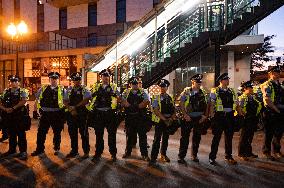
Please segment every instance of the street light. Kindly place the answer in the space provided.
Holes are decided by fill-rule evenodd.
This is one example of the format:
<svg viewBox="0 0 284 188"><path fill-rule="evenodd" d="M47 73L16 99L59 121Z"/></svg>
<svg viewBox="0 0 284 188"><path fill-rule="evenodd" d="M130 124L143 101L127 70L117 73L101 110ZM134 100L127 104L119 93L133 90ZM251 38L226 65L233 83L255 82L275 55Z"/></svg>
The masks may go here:
<svg viewBox="0 0 284 188"><path fill-rule="evenodd" d="M23 21L22 21L17 25L13 24L15 23L10 23L10 24L7 28L7 33L11 36L12 40L16 42L16 75L20 76L19 75L18 54L19 48L18 50L19 45L19 41L20 37L21 37L28 32L28 28L26 23Z"/></svg>

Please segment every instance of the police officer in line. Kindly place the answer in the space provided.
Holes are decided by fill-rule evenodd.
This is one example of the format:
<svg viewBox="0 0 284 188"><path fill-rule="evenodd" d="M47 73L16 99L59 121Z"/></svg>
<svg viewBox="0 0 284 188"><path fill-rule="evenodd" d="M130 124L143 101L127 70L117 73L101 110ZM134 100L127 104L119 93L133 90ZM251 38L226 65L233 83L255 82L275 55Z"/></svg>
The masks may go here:
<svg viewBox="0 0 284 188"><path fill-rule="evenodd" d="M143 88L143 82L141 77L138 77L138 87L139 89L143 89L146 94L148 94L147 90ZM133 148L136 148L137 141L138 137L137 138L138 134L137 132L134 137L133 135ZM147 142L147 148L151 148L150 147ZM149 108L146 110L151 110ZM150 97L149 100L150 102Z"/></svg>
<svg viewBox="0 0 284 188"><path fill-rule="evenodd" d="M241 160L243 160L247 161L249 157L253 158L257 158L258 156L252 152L252 146L251 146L254 134L254 133L257 129L257 127L259 120L259 116L262 108L262 104L258 101L256 95L255 97L253 89L254 85L251 80L246 82L243 82L241 86L243 89L243 93L238 99L240 107L244 116L244 122L242 126L238 150L238 156L239 156Z"/></svg>
<svg viewBox="0 0 284 188"><path fill-rule="evenodd" d="M126 131L127 137L125 155L124 153L123 158L129 158L131 155L134 137L137 132L139 136L139 144L142 157L143 160L148 161L151 159L148 157L147 144L147 131L145 123L146 115L146 108L149 103L149 98L147 93L145 93L144 89L139 88L138 85L138 78L136 77L131 77L128 82L130 83L131 88L128 89L123 92L122 99L122 106L125 107L125 111L126 115L125 120Z"/></svg>
<svg viewBox="0 0 284 188"><path fill-rule="evenodd" d="M84 153L83 159L89 157L90 146L89 143L89 136L88 129L86 121L87 121L87 115L88 111L85 105L86 105L91 97L91 93L86 87L81 84L82 76L83 75L79 72L75 72L70 75L70 77L74 85L70 87L66 93L65 100L65 106L68 108L67 117L68 130L71 141L71 149L70 153L65 157L70 158L78 156L78 128L80 133L82 141L82 146Z"/></svg>
<svg viewBox="0 0 284 188"><path fill-rule="evenodd" d="M213 134L213 138L211 146L211 151L209 155L209 163L213 165L217 164L215 160L218 150L219 143L221 139L223 131L225 135L225 161L229 164L233 165L237 163L232 156L232 142L234 131L234 112L237 110L240 116L242 113L239 108L238 103L237 96L233 88L228 87L229 85L229 77L227 73L224 73L217 78L217 82L221 84L216 87L211 89L210 98L211 102L210 107L210 116L214 121L212 129Z"/></svg>
<svg viewBox="0 0 284 188"><path fill-rule="evenodd" d="M94 125L91 125L94 127L96 136L96 151L92 161L95 162L101 159L102 154L104 149L104 138L103 140L104 132L105 127L108 133L108 141L109 151L111 155L111 159L114 163L117 159L116 156L117 152L116 143L116 136L118 124L117 119L117 105L119 97L119 92L118 92L116 84L110 82L110 78L111 74L108 70L104 69L99 74L101 78L101 82L93 85L91 90L92 96L91 102L89 108L92 112L92 115L94 119Z"/></svg>
<svg viewBox="0 0 284 188"><path fill-rule="evenodd" d="M160 87L160 94L155 96L153 96L152 103L153 112L152 117L152 121L156 122L154 139L152 148L150 164L155 164L160 148L160 142L162 138L161 155L160 161L164 162L170 162L170 160L167 156L166 154L168 145L169 135L168 131L167 130L171 123L176 119L175 114L175 109L174 100L171 96L166 93L170 84L170 82L169 81L165 79L161 79L158 83Z"/></svg>
<svg viewBox="0 0 284 188"><path fill-rule="evenodd" d="M281 73L280 67L276 66L275 67L271 67L268 71L269 80L262 84L261 87L263 94L263 100L265 109L264 110L264 129L265 137L263 149L263 153L267 159L274 160L276 159L271 155L271 144L273 145L274 153L277 158L283 157L283 155L280 151L281 147L280 142L283 132L284 111L284 90L279 81L280 77L280 71ZM274 140L273 138L274 135Z"/></svg>
<svg viewBox="0 0 284 188"><path fill-rule="evenodd" d="M191 129L193 129L192 144L191 159L195 162L199 162L197 155L200 142L201 141L202 125L208 118L208 102L205 90L201 88L202 80L203 76L201 74L197 74L190 78L192 83L191 87L186 87L181 94L180 103L181 110L184 118L185 123L181 126L181 134L179 154L179 158L178 162L182 164L186 164L186 161L184 159L187 153L189 142L189 138Z"/></svg>
<svg viewBox="0 0 284 188"><path fill-rule="evenodd" d="M37 146L35 151L30 155L36 156L44 153L45 148L44 143L45 145L46 135L50 127L50 125L52 129L54 134L53 140L54 148L54 156L59 154L61 139L61 133L64 127L65 118L64 117L64 97L66 91L63 86L58 85L58 79L60 78L60 74L57 72L50 72L48 75L50 84L42 86L39 90L36 95L38 107L41 115L37 135Z"/></svg>
<svg viewBox="0 0 284 188"><path fill-rule="evenodd" d="M28 92L24 88L20 88L19 84L20 80L19 76L13 75L9 75L8 78L10 87L5 89L2 96L1 101L0 108L3 112L2 116L3 120L3 126L7 129L9 137L9 150L1 156L5 157L16 153L16 148L18 144L20 153L19 156L22 160L27 158L27 147L26 132L25 134L26 128L24 124L24 117L25 105L27 101L28 97Z"/></svg>

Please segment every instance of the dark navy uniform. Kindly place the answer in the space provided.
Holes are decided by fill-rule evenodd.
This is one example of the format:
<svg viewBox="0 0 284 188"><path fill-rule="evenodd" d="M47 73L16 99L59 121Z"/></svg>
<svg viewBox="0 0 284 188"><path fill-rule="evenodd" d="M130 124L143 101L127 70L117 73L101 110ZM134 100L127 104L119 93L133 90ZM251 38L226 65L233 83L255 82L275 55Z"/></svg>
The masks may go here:
<svg viewBox="0 0 284 188"><path fill-rule="evenodd" d="M135 137L136 133L138 133L139 139L139 144L141 153L143 160L145 160L149 161L148 153L147 148L147 129L145 124L146 116L146 107L144 108L138 108L139 104L145 101L149 101L149 97L148 97L147 93L144 92L144 89L138 88L138 80L136 77L132 77L128 82L137 86L135 90L131 88L124 91L122 97L122 101L127 101L130 105L129 107L125 107L125 114L126 112L125 122L127 138L126 148L125 153L122 158L127 158L131 155L134 137Z"/></svg>
<svg viewBox="0 0 284 188"><path fill-rule="evenodd" d="M264 106L265 106L264 111L264 125L265 139L263 148L263 152L266 157L273 160L275 159L271 156L271 144L272 144L274 151L274 152L277 156L278 157L283 157L283 153L282 155L280 151L281 148L280 141L282 137L283 133L283 123L279 123L284 121L284 89L282 85L280 84L278 80L276 81L270 79L261 85L262 90L263 94ZM265 100L267 96L269 99L270 97L271 102L275 105L280 112L280 113L277 112L273 109L269 107ZM277 67L272 67L269 71L269 72L273 72L280 73L280 69Z"/></svg>
<svg viewBox="0 0 284 188"><path fill-rule="evenodd" d="M118 123L117 120L117 99L119 95L116 84L112 83L105 85L102 83L95 83L91 90L92 94L92 100L89 108L92 112L91 114L94 119L94 125L91 125L94 127L96 136L96 152L93 161L99 160L100 159L104 149L104 138L103 140L104 132L105 127L108 133L108 141L109 151L112 157L112 161L116 161L117 148L116 147L116 136ZM100 76L110 77L110 73L106 70L100 72Z"/></svg>
<svg viewBox="0 0 284 188"><path fill-rule="evenodd" d="M223 131L225 135L225 160L230 164L236 164L236 162L232 156L232 142L234 131L234 112L236 111L237 103L237 96L233 89L228 87L227 90L219 86L211 89L210 97L215 106L214 107L215 114L214 117L214 123L212 129L213 134L213 138L211 146L211 151L209 155L209 163L215 165L217 161L215 161L218 150L219 143L221 139ZM229 80L228 74L224 73L216 80L218 81Z"/></svg>
<svg viewBox="0 0 284 188"><path fill-rule="evenodd" d="M189 138L191 130L192 128L193 130L192 143L191 152L192 160L196 162L200 161L199 160L197 156L198 151L201 138L202 130L203 126L202 126L204 122L199 121L203 118L201 117L206 117L207 107L207 98L205 90L201 89L201 88L195 92L192 87L188 87L184 89L184 90L181 94L181 102L182 108L184 108L186 114L190 117L191 121L187 122L188 121L185 121L181 128L181 134L179 154L179 163L185 163L184 159L187 153L189 142ZM204 77L200 74L199 74L192 76L191 81L194 82L201 84L202 82L202 77ZM201 120L204 121L206 120Z"/></svg>
<svg viewBox="0 0 284 188"><path fill-rule="evenodd" d="M50 127L52 128L54 135L53 139L54 149L55 150L54 154L57 155L60 149L61 137L61 133L64 127L65 118L64 117L64 107L63 100L66 90L61 86L57 86L53 87L50 85L43 85L39 90L37 94L38 106L38 110L39 108L41 115L37 135L37 146L36 150L32 154L32 156L40 155L44 152L45 148L44 143L45 145L46 135ZM60 76L60 74L56 72L51 72L48 76L52 79L58 79Z"/></svg>
<svg viewBox="0 0 284 188"><path fill-rule="evenodd" d="M169 135L168 130L169 124L173 122L173 116L175 112L175 110L174 101L172 97L166 93L165 93L153 97L152 104L152 106L154 110L158 110L163 117L167 119L165 120L161 120L159 116L155 114L155 111L153 112L152 117L152 121L156 122L155 128L155 132L152 149L151 154L151 163L156 162L160 147L160 142L162 138L161 153L161 161L166 162L170 162L170 160L167 156L166 154L168 146ZM168 80L163 79L157 84L161 87L168 87L170 84Z"/></svg>
<svg viewBox="0 0 284 188"><path fill-rule="evenodd" d="M90 150L88 129L86 121L87 121L87 115L88 111L86 107L87 106L76 106L85 99L87 99L91 98L91 94L89 90L84 86L82 85L78 85L80 86L74 86L69 88L67 94L68 94L65 98L65 100L67 100L71 110L67 112L67 118L68 130L71 141L71 146L72 150L71 151L67 156L68 157L73 157L77 155L78 155L78 128L80 133L82 141L82 146L84 153L87 158L88 155ZM73 73L70 77L72 81L81 81L81 73Z"/></svg>
<svg viewBox="0 0 284 188"><path fill-rule="evenodd" d="M252 157L256 159L257 155L253 154L252 150L252 146L251 146L254 134L254 133L257 129L257 125L259 121L259 117L262 106L261 102L259 102L253 92L253 86L254 86L251 81L247 81L249 82L245 82L240 86L245 90L251 88L252 92L253 93L247 94L245 92L238 98L239 104L240 108L241 107L244 114L244 122L241 131L238 150L238 156L242 159L247 161L247 157Z"/></svg>
<svg viewBox="0 0 284 188"><path fill-rule="evenodd" d="M3 95L1 101L2 106L6 108L7 109L13 109L11 113L4 111L3 112L2 116L3 124L4 128L6 128L8 132L9 138L9 150L3 156L12 154L16 153L16 149L17 145L19 146L20 154L20 156L26 158L27 156L27 147L26 132L25 134L26 128L24 124L24 120L25 110L26 110L25 106L17 107L17 110L15 106L20 103L19 102L23 100L27 100L28 96L28 92L25 89L21 88L7 88L3 93ZM20 81L20 78L16 76L12 75L11 74L8 78L10 82L16 82Z"/></svg>

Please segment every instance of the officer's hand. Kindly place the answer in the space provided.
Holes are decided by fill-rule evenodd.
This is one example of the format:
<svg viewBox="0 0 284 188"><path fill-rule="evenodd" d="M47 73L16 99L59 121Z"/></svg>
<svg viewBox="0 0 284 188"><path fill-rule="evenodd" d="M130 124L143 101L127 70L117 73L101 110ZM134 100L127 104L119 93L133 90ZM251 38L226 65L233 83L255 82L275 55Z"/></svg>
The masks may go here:
<svg viewBox="0 0 284 188"><path fill-rule="evenodd" d="M130 107L131 106L129 102L128 104L127 100L125 103L125 107Z"/></svg>
<svg viewBox="0 0 284 188"><path fill-rule="evenodd" d="M12 113L13 112L13 108L7 108L6 112L8 113Z"/></svg>
<svg viewBox="0 0 284 188"><path fill-rule="evenodd" d="M185 114L187 115L184 115L184 118L186 122L192 121L192 120L189 115Z"/></svg>
<svg viewBox="0 0 284 188"><path fill-rule="evenodd" d="M206 121L207 119L208 118L204 115L202 115L200 121L199 119L199 123L202 123Z"/></svg>

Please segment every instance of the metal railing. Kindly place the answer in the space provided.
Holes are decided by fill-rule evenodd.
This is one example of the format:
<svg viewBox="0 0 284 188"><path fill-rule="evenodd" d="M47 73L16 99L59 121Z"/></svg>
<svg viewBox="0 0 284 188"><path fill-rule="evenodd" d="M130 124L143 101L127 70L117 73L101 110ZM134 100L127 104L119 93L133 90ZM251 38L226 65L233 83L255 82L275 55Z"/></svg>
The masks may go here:
<svg viewBox="0 0 284 188"><path fill-rule="evenodd" d="M154 46L155 38L154 40L155 35L154 31L148 38L148 41L135 53L130 56L129 64L131 73L125 73L125 75L136 75L150 77L158 73L162 68L167 66L166 58L171 56L171 52L180 52L182 47L189 44L203 32L210 31L222 31L229 25L233 23L235 19L240 18L245 12L251 12L253 7L259 3L259 0L227 0L228 4L225 4L225 0L220 0L207 3L206 9L204 4L200 4L195 10L191 10L191 14L185 14L181 15L167 23L167 29L163 26L157 30L157 44ZM158 65L166 65L164 66L156 66Z"/></svg>

